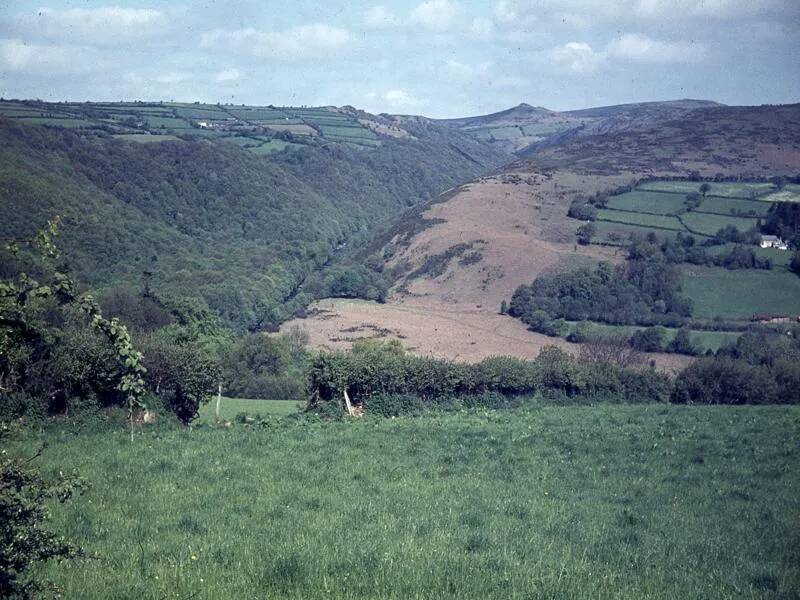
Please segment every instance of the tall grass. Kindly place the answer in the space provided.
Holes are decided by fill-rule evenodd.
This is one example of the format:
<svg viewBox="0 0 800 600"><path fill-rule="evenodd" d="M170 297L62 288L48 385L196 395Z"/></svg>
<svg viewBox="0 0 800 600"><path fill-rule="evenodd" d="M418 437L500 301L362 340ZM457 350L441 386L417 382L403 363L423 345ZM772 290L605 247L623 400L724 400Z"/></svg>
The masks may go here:
<svg viewBox="0 0 800 600"><path fill-rule="evenodd" d="M77 469L94 484L90 492L74 503L54 507L54 527L80 542L92 559L45 567L39 574L52 580L67 598L665 598L794 597L800 590L800 449L797 444L800 410L796 407L684 407L648 405L640 406L547 407L324 423L297 422L268 429L247 427L142 432L131 445L123 431L89 435L51 435L43 470ZM14 442L11 453L29 452L43 440L34 435Z"/></svg>

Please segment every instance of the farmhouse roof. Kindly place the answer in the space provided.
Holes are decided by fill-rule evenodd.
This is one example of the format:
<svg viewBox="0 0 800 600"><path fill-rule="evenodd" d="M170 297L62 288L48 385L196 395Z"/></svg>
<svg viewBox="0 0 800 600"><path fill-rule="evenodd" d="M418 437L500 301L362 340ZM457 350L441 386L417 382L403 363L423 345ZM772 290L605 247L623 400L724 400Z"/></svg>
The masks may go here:
<svg viewBox="0 0 800 600"><path fill-rule="evenodd" d="M762 241L766 241L777 242L781 241L781 240L778 236L772 235L762 235L761 237Z"/></svg>

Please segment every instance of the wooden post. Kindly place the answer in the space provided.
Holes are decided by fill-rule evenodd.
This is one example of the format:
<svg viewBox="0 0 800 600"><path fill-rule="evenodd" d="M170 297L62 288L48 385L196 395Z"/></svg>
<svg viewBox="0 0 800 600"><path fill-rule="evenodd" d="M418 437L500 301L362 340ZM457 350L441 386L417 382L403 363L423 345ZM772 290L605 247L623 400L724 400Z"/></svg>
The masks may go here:
<svg viewBox="0 0 800 600"><path fill-rule="evenodd" d="M344 397L346 406L349 416L354 416L352 405L346 389L344 391Z"/></svg>
<svg viewBox="0 0 800 600"><path fill-rule="evenodd" d="M216 401L215 412L215 417L218 424L220 422L220 418L221 398L222 386L221 381L218 385L218 392Z"/></svg>

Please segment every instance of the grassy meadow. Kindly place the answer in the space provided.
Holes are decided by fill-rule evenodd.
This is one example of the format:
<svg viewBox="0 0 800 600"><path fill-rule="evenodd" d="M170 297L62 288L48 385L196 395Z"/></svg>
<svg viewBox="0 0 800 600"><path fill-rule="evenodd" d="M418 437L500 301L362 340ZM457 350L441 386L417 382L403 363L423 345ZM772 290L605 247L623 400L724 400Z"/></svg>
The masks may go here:
<svg viewBox="0 0 800 600"><path fill-rule="evenodd" d="M37 573L57 586L65 598L646 598L791 598L800 593L800 446L800 409L796 407L593 406L532 406L516 410L443 413L393 419L366 418L353 422L276 421L270 428L238 425L228 428L144 429L131 444L125 431L77 435L67 432L12 440L9 452L26 456L45 441L49 444L39 465L44 472L76 469L93 484L87 495L53 508L52 527L82 544L90 559L46 566Z"/></svg>
<svg viewBox="0 0 800 600"><path fill-rule="evenodd" d="M302 407L302 403L289 400L270 400L233 398L223 397L220 406L220 421L233 421L240 413L245 413L251 416L259 415L284 416L298 412ZM215 409L216 399L212 399L209 403L201 405L197 423L210 424L216 420Z"/></svg>
<svg viewBox="0 0 800 600"><path fill-rule="evenodd" d="M704 198L696 211L687 212L684 202L687 193L698 191L700 183L678 180L674 181L654 181L641 184L634 190L609 197L606 209L599 210L597 214L598 240L605 243L614 241L610 234L625 237L631 233L646 234L652 231L661 237L679 232L702 237L710 237L726 226L733 226L743 233L757 225L757 217L763 217L770 206L769 202L761 201L759 197L775 188L771 184L757 183L711 183L710 195Z"/></svg>
<svg viewBox="0 0 800 600"><path fill-rule="evenodd" d="M778 268L771 270L729 270L719 267L707 267L687 265L681 268L683 275L683 288L685 295L692 299L694 304L693 315L702 318L713 318L717 316L735 319L748 319L756 312L784 314L794 317L800 315L800 278L784 268Z"/></svg>

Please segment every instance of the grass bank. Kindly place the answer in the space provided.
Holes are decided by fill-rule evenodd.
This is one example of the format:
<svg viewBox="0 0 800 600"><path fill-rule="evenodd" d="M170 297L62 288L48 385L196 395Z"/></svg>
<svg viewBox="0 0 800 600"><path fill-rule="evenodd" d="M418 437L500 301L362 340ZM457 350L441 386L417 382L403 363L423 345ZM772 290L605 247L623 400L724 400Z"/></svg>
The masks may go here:
<svg viewBox="0 0 800 600"><path fill-rule="evenodd" d="M45 567L41 574L54 581L68 598L638 598L794 597L800 590L800 447L800 407L701 407L642 405L635 406L541 407L502 411L482 411L339 423L290 423L268 429L244 426L144 432L131 444L124 431L91 435L52 435L40 466L46 471L76 469L94 484L88 495L54 509L54 527L80 542L95 559ZM33 435L12 442L11 453L29 453L44 440Z"/></svg>

